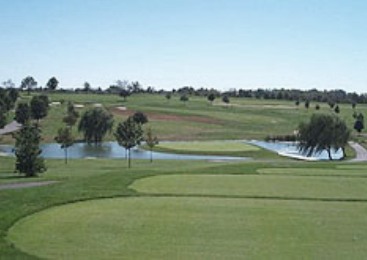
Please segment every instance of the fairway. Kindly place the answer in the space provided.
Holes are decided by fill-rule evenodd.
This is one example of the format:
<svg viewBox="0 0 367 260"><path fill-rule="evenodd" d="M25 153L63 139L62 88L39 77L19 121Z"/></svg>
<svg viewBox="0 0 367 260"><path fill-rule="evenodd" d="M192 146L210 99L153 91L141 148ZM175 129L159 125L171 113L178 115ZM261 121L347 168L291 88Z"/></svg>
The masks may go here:
<svg viewBox="0 0 367 260"><path fill-rule="evenodd" d="M232 175L215 175L203 174L197 175L183 174L181 175L166 175L150 177L137 180L130 187L140 192L148 194L191 195L221 196L252 197L267 197L289 199L307 199L320 200L324 199L343 200L347 199L350 200L356 199L363 200L367 199L367 178L358 178L313 176L309 177L296 176Z"/></svg>
<svg viewBox="0 0 367 260"><path fill-rule="evenodd" d="M203 198L139 197L141 198L127 198L96 200L55 207L30 216L22 220L12 227L8 237L15 246L25 252L38 257L52 259L245 259L296 259L300 257L308 259L330 259L363 258L367 257L366 245L367 241L367 227L364 223L367 210L367 205L358 203L337 203L257 200L245 199Z"/></svg>

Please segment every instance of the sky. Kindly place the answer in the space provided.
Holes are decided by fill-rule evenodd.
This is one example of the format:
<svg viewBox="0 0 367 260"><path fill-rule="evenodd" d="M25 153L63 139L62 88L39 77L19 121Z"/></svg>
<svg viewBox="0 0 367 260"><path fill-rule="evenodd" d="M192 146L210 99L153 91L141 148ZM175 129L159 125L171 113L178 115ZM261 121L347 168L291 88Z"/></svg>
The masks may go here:
<svg viewBox="0 0 367 260"><path fill-rule="evenodd" d="M349 92L367 93L367 1L363 0L57 0L0 0L0 83L11 78L17 85L28 75L33 76L41 86L45 86L48 79L54 76L59 80L61 87L82 87L86 80L93 87L105 88L119 80L139 81L144 87L153 86L157 89L170 89L185 86L212 88L223 90L234 89L275 88L320 89L343 89Z"/></svg>

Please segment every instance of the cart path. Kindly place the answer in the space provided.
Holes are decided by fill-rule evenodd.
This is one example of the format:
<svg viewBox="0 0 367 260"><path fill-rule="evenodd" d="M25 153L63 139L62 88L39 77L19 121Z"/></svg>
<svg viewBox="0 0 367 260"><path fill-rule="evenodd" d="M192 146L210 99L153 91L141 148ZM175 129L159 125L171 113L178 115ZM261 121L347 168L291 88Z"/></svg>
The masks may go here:
<svg viewBox="0 0 367 260"><path fill-rule="evenodd" d="M355 158L350 160L350 162L363 162L367 161L367 151L364 147L357 143L353 142L349 142L349 145L354 149L356 153L356 157Z"/></svg>
<svg viewBox="0 0 367 260"><path fill-rule="evenodd" d="M54 184L59 182L57 181L39 181L37 182L32 182L18 183L0 184L0 190L17 189L23 188L27 188L43 186Z"/></svg>
<svg viewBox="0 0 367 260"><path fill-rule="evenodd" d="M22 126L22 124L20 124L14 120L15 121L13 121L5 126L4 128L0 129L0 135L3 135L18 131Z"/></svg>

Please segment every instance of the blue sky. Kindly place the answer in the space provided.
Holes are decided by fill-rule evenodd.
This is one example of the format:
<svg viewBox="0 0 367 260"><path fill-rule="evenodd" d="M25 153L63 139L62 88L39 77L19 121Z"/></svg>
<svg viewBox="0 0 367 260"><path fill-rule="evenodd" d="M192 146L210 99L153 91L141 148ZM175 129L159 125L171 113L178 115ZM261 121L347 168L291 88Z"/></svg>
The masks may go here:
<svg viewBox="0 0 367 260"><path fill-rule="evenodd" d="M145 86L168 89L186 86L217 88L223 90L233 88L295 88L342 89L352 92L367 93L367 1L361 0L207 0L14 0L0 0L1 19L0 28L0 51L1 55L0 70L0 82L11 78L17 85L26 75L31 75L43 86L51 76L56 76L63 87L81 87L86 80L93 86L105 88L119 79L138 80Z"/></svg>

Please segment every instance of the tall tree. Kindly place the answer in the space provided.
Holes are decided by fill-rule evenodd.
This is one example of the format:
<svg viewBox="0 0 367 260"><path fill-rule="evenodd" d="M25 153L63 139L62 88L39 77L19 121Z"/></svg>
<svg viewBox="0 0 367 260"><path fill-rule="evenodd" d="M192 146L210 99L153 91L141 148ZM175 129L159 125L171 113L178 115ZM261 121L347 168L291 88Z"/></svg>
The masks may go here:
<svg viewBox="0 0 367 260"><path fill-rule="evenodd" d="M143 131L141 126L142 125L135 122L131 116L127 120L122 122L118 124L117 128L114 134L119 145L125 148L127 152L128 158L128 168L132 167L131 166L131 148L135 147L135 146L140 144L143 139Z"/></svg>
<svg viewBox="0 0 367 260"><path fill-rule="evenodd" d="M16 109L15 114L15 120L19 123L24 125L25 124L30 121L31 116L31 112L30 107L28 104L29 103L19 103Z"/></svg>
<svg viewBox="0 0 367 260"><path fill-rule="evenodd" d="M159 144L159 140L158 140L157 136L154 136L151 128L149 127L147 130L145 140L147 145L148 145L150 152L150 162L154 161L153 160L152 151L154 147L155 146Z"/></svg>
<svg viewBox="0 0 367 260"><path fill-rule="evenodd" d="M37 174L42 172L46 170L43 158L40 157L41 151L39 144L41 139L40 130L36 127L26 123L20 131L15 134L16 141L15 145L16 167L16 171L20 173L24 173L26 177L30 177L37 176Z"/></svg>
<svg viewBox="0 0 367 260"><path fill-rule="evenodd" d="M313 114L309 122L304 124L304 122L299 125L299 150L308 156L311 156L314 152L318 153L326 149L330 160L332 160L332 156L331 153L332 149L338 150L340 147L344 152L344 147L346 146L350 133L344 121L335 115L323 114Z"/></svg>
<svg viewBox="0 0 367 260"><path fill-rule="evenodd" d="M82 116L79 123L78 127L78 131L83 133L86 142L91 143L97 144L102 142L103 138L106 134L112 130L113 122L113 118L112 114L100 108L94 108L85 112Z"/></svg>
<svg viewBox="0 0 367 260"><path fill-rule="evenodd" d="M24 90L25 89L27 89L28 93L28 95L30 95L30 91L37 86L37 81L35 81L35 79L31 76L27 76L27 77L23 79L21 83L20 88Z"/></svg>
<svg viewBox="0 0 367 260"><path fill-rule="evenodd" d="M57 87L59 83L59 81L54 77L53 77L49 79L46 85L49 90L54 91Z"/></svg>
<svg viewBox="0 0 367 260"><path fill-rule="evenodd" d="M72 135L71 130L69 127L63 127L58 130L58 134L55 138L55 141L61 145L61 149L64 149L65 160L65 164L67 164L68 158L68 148L73 145L74 141L74 139Z"/></svg>
<svg viewBox="0 0 367 260"><path fill-rule="evenodd" d="M31 99L30 103L31 117L36 120L37 120L37 125L39 122L39 120L47 116L49 105L47 96L43 95L39 95L41 96L35 96Z"/></svg>

